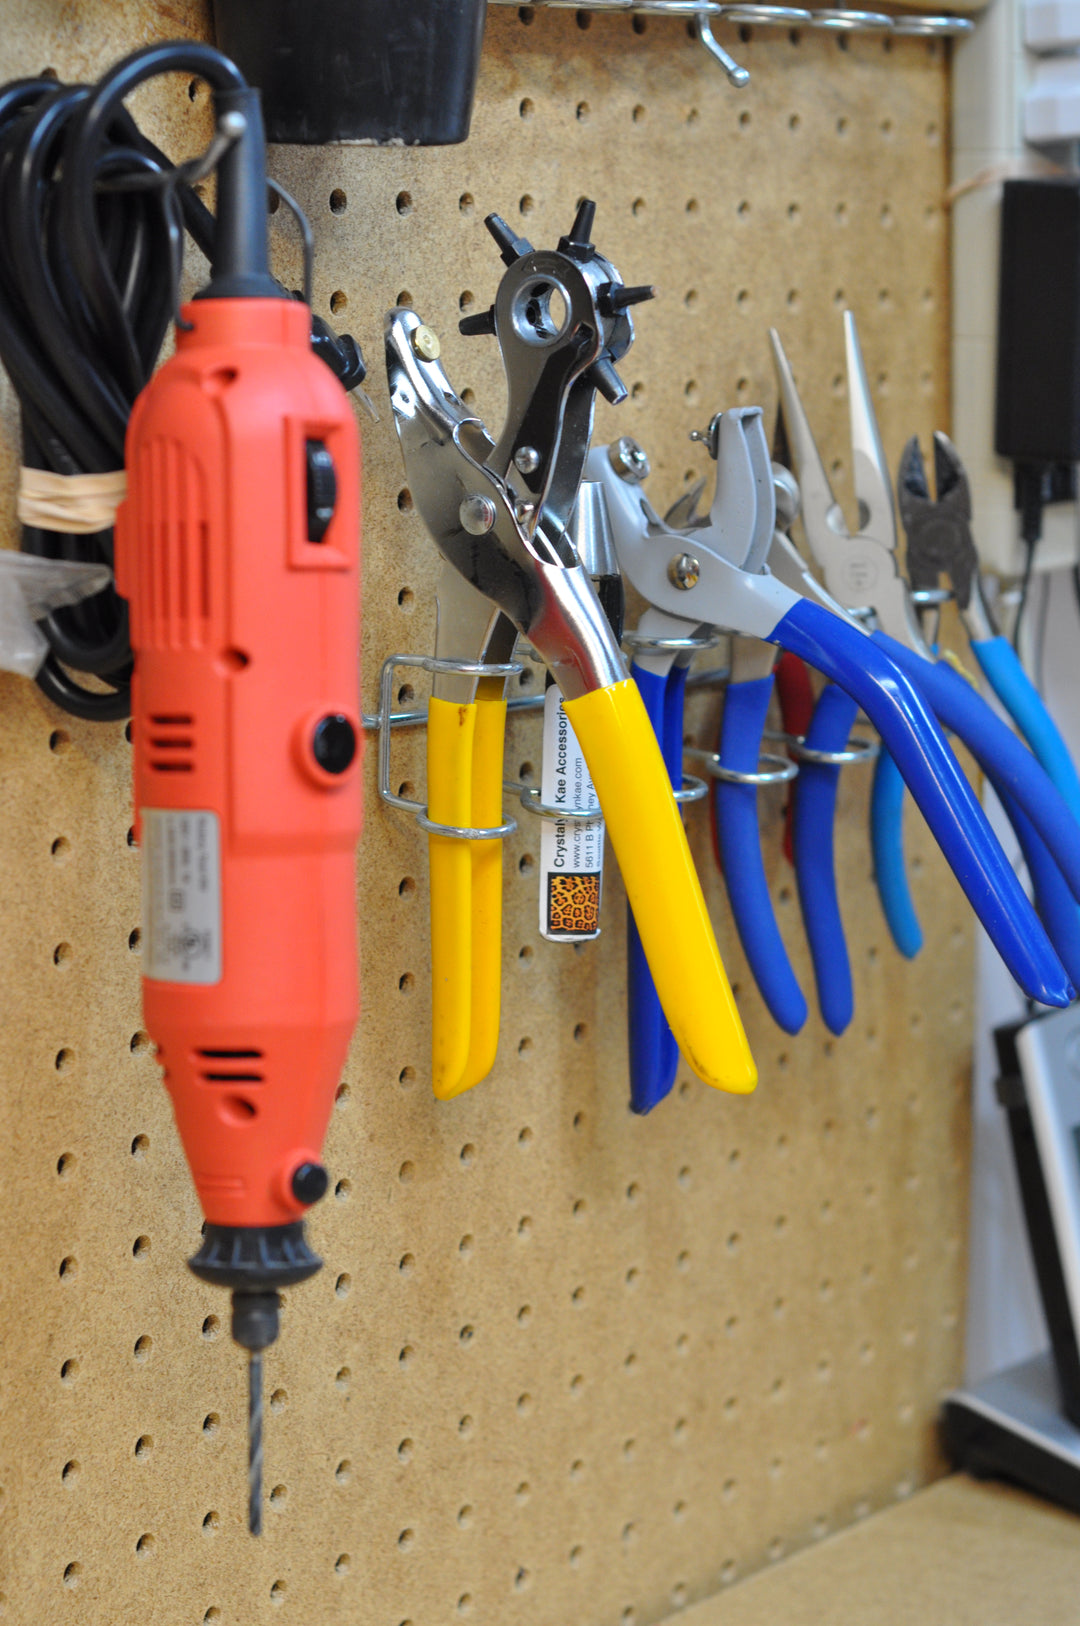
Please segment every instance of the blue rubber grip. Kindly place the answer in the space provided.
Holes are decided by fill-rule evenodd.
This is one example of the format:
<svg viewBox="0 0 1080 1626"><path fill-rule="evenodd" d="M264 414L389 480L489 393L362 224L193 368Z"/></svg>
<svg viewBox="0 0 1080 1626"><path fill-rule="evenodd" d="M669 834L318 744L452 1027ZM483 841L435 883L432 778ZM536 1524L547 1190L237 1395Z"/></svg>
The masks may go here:
<svg viewBox="0 0 1080 1626"><path fill-rule="evenodd" d="M1080 780L1066 745L1051 716L1008 640L1000 635L989 640L972 641L971 647L991 687L1011 717L1050 779L1062 796L1074 818L1080 821Z"/></svg>
<svg viewBox="0 0 1080 1626"><path fill-rule="evenodd" d="M1080 902L1080 829L1063 798L1017 736L954 668L944 661L931 663L881 632L872 634L873 642L893 659L921 690L943 725L953 730L968 747L985 773L1015 799L1030 819L1063 874L1073 896Z"/></svg>
<svg viewBox="0 0 1080 1626"><path fill-rule="evenodd" d="M714 786L717 829L723 873L736 927L749 965L771 1015L784 1032L798 1033L807 1019L807 1004L797 981L779 931L767 883L759 831L756 787L717 780ZM757 773L764 726L773 690L772 675L752 681L728 684L725 695L719 751L721 765L738 772Z"/></svg>
<svg viewBox="0 0 1080 1626"><path fill-rule="evenodd" d="M671 1092L678 1071L679 1049L663 1012L631 909L627 909L628 1025L631 1107L635 1113L646 1114ZM659 741L672 783L681 786L683 706L687 667L674 667L665 678L635 664L631 669Z"/></svg>
<svg viewBox="0 0 1080 1626"><path fill-rule="evenodd" d="M995 784L995 788L1020 843L1031 879L1037 910L1060 958L1074 985L1080 987L1080 913L1051 854L1025 813L1003 787Z"/></svg>
<svg viewBox="0 0 1080 1626"><path fill-rule="evenodd" d="M1049 1005L1065 1006L1075 993L1063 968L1005 856L921 692L925 675L950 674L971 699L972 708L999 722L959 675L943 664L929 663L878 632L869 638L824 608L805 599L785 614L774 629L773 638L843 685L868 714L895 760L962 887L1012 975L1029 996ZM931 702L944 721L973 746L968 729L947 718L931 693ZM1001 730L1033 767L1033 758L1002 723ZM909 652L915 668L915 682L907 676ZM1008 786L1018 801L1024 802L1010 775ZM1024 803L1045 841L1047 835Z"/></svg>
<svg viewBox="0 0 1080 1626"><path fill-rule="evenodd" d="M820 1011L829 1030L839 1036L851 1023L854 1007L853 981L838 899L834 850L836 804L840 767L802 760L793 793L792 842L801 912L813 963ZM822 689L804 743L815 751L841 751L846 747L858 709L856 702L833 682ZM786 628L794 610L781 621L777 634ZM811 665L821 666L815 656L805 656ZM785 635L783 647L792 647Z"/></svg>
<svg viewBox="0 0 1080 1626"><path fill-rule="evenodd" d="M888 927L897 949L907 958L913 959L923 947L923 937L907 881L903 837L904 780L892 757L884 749L879 755L875 768L871 801L871 835L876 885Z"/></svg>

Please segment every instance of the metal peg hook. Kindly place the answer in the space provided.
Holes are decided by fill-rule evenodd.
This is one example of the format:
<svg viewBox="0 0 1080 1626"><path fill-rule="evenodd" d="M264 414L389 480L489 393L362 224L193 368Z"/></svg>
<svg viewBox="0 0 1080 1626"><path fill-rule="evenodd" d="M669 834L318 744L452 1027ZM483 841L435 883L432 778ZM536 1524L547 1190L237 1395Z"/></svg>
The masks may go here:
<svg viewBox="0 0 1080 1626"><path fill-rule="evenodd" d="M749 71L737 64L718 42L713 33L709 17L701 12L696 12L694 19L696 36L723 69L730 83L736 88L743 88L749 83L750 77Z"/></svg>

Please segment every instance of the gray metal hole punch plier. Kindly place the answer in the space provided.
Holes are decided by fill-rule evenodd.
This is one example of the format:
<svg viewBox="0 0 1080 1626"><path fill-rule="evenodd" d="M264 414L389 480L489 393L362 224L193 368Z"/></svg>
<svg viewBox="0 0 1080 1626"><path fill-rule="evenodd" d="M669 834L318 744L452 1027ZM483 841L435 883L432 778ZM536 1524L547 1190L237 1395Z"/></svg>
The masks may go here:
<svg viewBox="0 0 1080 1626"><path fill-rule="evenodd" d="M752 1089L757 1076L720 956L660 750L590 577L578 560L568 529L586 459L597 389L615 403L627 393L614 367L633 339L629 307L653 290L628 288L590 241L594 207L586 202L556 250L536 250L493 215L487 223L507 265L490 312L465 321L466 332L494 332L502 353L509 393L506 421L497 440L455 392L438 359L438 344L413 311L397 309L386 318L386 350L392 407L413 498L447 565L454 591L471 611L472 655L482 662L504 623L531 642L558 684L593 781L664 1010L690 1067L709 1084L737 1092ZM452 1000L434 983L436 1010L456 1038L454 1066L443 1073L443 1092L453 1094L480 1076L470 1034L479 1020L486 1024L490 1057L498 1029L498 974L477 991L473 970L479 924L466 908L469 931L459 933L456 964L437 952L432 959L455 980ZM451 780L467 782L472 768L452 743L459 701L440 724L451 739L445 753ZM441 904L433 869L433 940ZM457 610L452 641L463 640L464 612Z"/></svg>

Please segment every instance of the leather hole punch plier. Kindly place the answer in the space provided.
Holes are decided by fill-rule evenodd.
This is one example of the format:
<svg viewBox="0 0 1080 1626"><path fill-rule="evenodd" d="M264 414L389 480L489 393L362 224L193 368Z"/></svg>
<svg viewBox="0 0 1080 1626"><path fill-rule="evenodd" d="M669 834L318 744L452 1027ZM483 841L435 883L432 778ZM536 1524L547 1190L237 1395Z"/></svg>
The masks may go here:
<svg viewBox="0 0 1080 1626"><path fill-rule="evenodd" d="M861 522L859 531L851 532L835 499L778 336L770 333L786 433L801 492L803 530L811 555L824 574L824 592L808 577L808 586L834 606L858 615L871 640L917 686L942 725L955 733L971 751L1031 840L1049 849L1044 856L1060 897L1063 885L1080 898L1080 832L1064 801L1023 745L954 667L934 658L922 635L909 589L898 568L892 493L853 318L844 314L855 487ZM841 1033L851 1019L850 973L832 862L832 831L835 809L835 770L814 771L808 763L799 777L794 818L796 852L803 841L820 852L815 897L801 900L816 971L828 956L833 965L832 998L821 1003L830 1029ZM985 894L981 904L960 877L985 925L987 904L1005 911L1042 965L1042 992L1031 982L1032 960L989 930L1014 977L1032 998L1060 1006L1073 996L1059 960L1055 969L1044 959L1048 940L1030 914L1015 903L1015 877L995 899ZM889 895L897 870L881 788L893 771L882 764L890 754L903 774L903 764L884 735L872 816L875 872L886 912L897 918ZM854 699L830 684L819 698L807 743L831 750L845 741L857 713Z"/></svg>
<svg viewBox="0 0 1080 1626"><path fill-rule="evenodd" d="M1044 1003L1067 1003L1071 991L1066 976L937 723L914 681L852 621L825 603L823 594L809 599L764 568L764 549L772 550L774 508L773 485L759 409L721 414L718 430L718 479L732 482L732 504L712 511L725 522L690 531L669 529L652 508L637 481L625 472L625 457L613 459L608 448L594 448L587 466L588 476L604 483L617 556L625 577L656 611L662 612L671 631L720 626L795 652L839 685L867 712L898 764L968 897L1017 979ZM772 951L784 955L777 930ZM749 851L749 862L760 864L760 851Z"/></svg>
<svg viewBox="0 0 1080 1626"><path fill-rule="evenodd" d="M754 1088L756 1072L716 944L659 746L590 577L577 558L568 530L588 450L596 390L618 403L627 393L614 367L634 337L628 307L653 291L627 287L590 241L594 207L586 202L556 250L536 250L494 215L486 221L507 265L491 310L462 324L467 332L496 334L509 385L507 415L497 441L455 392L438 359L438 343L412 310L395 309L386 320L386 350L392 407L414 501L445 561L494 618L530 641L559 685L598 796L664 1010L691 1068L709 1084L740 1092ZM468 1007L460 1005L456 1020L468 1021ZM497 1001L497 984L483 996Z"/></svg>

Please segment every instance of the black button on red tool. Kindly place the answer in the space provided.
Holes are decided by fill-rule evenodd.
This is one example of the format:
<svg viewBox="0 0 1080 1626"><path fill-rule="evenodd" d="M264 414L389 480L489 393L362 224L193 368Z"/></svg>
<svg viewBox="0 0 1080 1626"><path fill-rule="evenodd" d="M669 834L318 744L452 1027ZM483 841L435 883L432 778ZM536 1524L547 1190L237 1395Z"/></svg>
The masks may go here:
<svg viewBox="0 0 1080 1626"><path fill-rule="evenodd" d="M291 1185L293 1194L298 1201L309 1206L320 1201L327 1191L329 1178L326 1168L319 1163L305 1162L297 1167L292 1176Z"/></svg>
<svg viewBox="0 0 1080 1626"><path fill-rule="evenodd" d="M327 773L336 775L346 772L356 757L357 739L354 727L347 717L341 714L323 716L315 726L312 743L313 754L318 765Z"/></svg>

